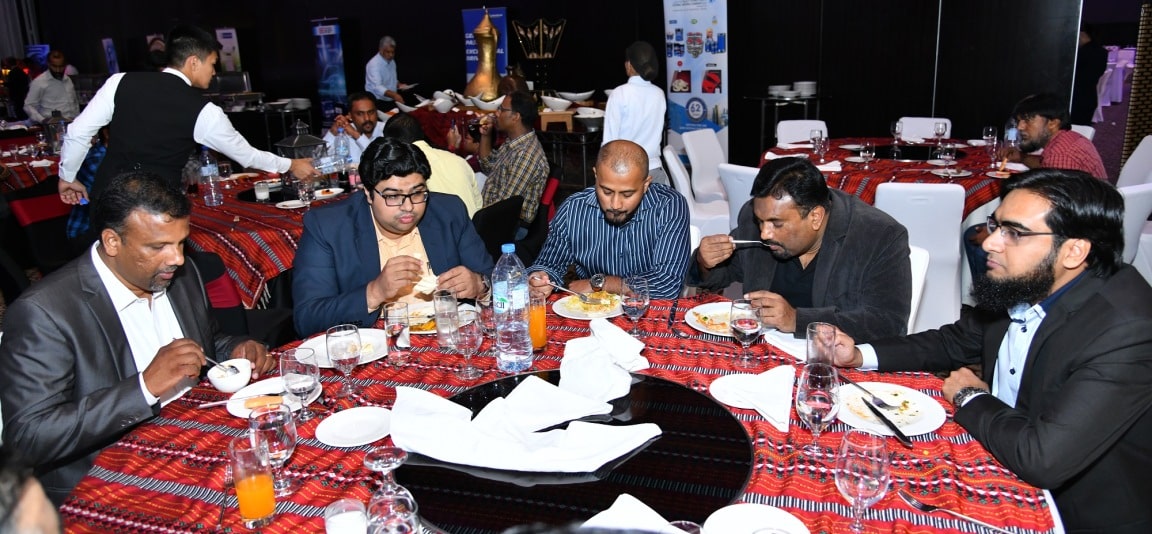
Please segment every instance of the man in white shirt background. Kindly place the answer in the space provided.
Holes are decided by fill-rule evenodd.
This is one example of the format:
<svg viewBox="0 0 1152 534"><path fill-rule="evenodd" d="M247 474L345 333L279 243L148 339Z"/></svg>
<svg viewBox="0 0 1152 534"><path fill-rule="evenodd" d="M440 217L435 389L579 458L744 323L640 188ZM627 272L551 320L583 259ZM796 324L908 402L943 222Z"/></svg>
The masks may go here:
<svg viewBox="0 0 1152 534"><path fill-rule="evenodd" d="M374 140L382 136L385 122L380 122L375 99L372 94L365 92L357 92L348 96L348 115L337 115L332 125L323 138L328 145L329 154L335 154L334 142L339 129L343 128L344 132L349 138L349 152L353 163L359 163L362 151Z"/></svg>
<svg viewBox="0 0 1152 534"><path fill-rule="evenodd" d="M52 116L52 111L60 111L63 117L70 120L75 118L79 113L79 105L76 93L71 78L66 74L67 62L63 53L58 50L52 50L48 57L48 69L33 80L30 85L28 94L24 102L24 110L30 119L37 122L43 122Z"/></svg>
<svg viewBox="0 0 1152 534"><path fill-rule="evenodd" d="M407 88L407 84L401 84L398 79L395 57L396 41L390 36L385 36L380 39L378 53L373 55L366 65L365 70L365 90L373 94L377 99L378 108L383 111L390 111L396 107L395 102L404 102L404 97L398 92Z"/></svg>
<svg viewBox="0 0 1152 534"><path fill-rule="evenodd" d="M625 67L629 82L615 88L606 105L602 146L617 139L631 140L643 147L649 158L649 171L654 182L670 186L669 179L662 166L660 155L662 135L665 123L666 103L664 91L652 83L659 74L659 58L650 44L638 40L627 48Z"/></svg>

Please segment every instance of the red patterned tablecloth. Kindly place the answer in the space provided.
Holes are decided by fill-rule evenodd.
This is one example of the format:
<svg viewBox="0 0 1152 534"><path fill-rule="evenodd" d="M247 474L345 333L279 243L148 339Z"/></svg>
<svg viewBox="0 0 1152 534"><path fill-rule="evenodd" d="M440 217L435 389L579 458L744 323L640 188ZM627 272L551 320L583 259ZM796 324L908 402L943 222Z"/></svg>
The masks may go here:
<svg viewBox="0 0 1152 534"><path fill-rule="evenodd" d="M840 138L830 140L829 149L825 157L828 162L838 160L842 165L842 172L826 173L828 185L853 194L870 204L874 204L876 191L879 184L889 182L912 183L953 183L961 185L966 191L964 211L965 218L976 209L991 201L999 198L1001 180L987 176L991 159L985 147L958 147L966 155L957 159L955 168L971 171L971 176L960 178L951 178L934 175L931 171L943 168L923 162L904 162L887 159L875 159L869 164L870 170L863 170L863 164L844 161L846 157L857 156L856 152L839 148L847 144L857 144L866 140L873 141L878 148L891 145L892 138ZM775 154L811 154L811 149L790 149L773 148L768 151ZM944 140L953 143L964 142L959 140ZM761 158L760 166L768 160Z"/></svg>
<svg viewBox="0 0 1152 534"><path fill-rule="evenodd" d="M246 421L228 415L223 407L198 411L198 403L227 398L204 383L101 453L92 470L61 509L67 533L243 531L235 501L223 486L227 440L246 431ZM864 516L868 532L928 533L933 532L977 532L976 527L942 514L927 515L910 509L894 493L903 486L928 501L1019 532L1049 532L1054 524L1041 492L1005 470L950 417L939 430L916 438L916 448L908 450L890 440L893 489ZM740 500L783 508L801 519L814 532L846 532L850 520L850 507L834 486L832 469L797 452L812 436L793 415L788 434L780 432L752 410L731 409L750 435L754 448L753 474ZM345 496L367 501L375 476L361 466L367 446L350 449L328 447L315 439L316 421L299 426L300 442L285 472L303 484L295 494L278 502L276 518L265 533L323 532L323 507ZM642 372L704 392L715 378L740 371L733 364L741 352L734 342L714 342L676 338L667 328L669 301L656 301L641 323L651 368ZM416 386L447 396L499 376L490 357L476 357L476 364L487 371L480 381L465 383L452 374L462 364L460 356L440 354L435 347L435 336L413 336L416 363L398 369L379 361L358 367L352 375L364 393L353 401L358 405L392 406L396 385ZM566 340L590 335L586 322L562 318L549 312L550 342L534 366L540 370L558 369ZM867 378L909 386L941 402L940 380L925 373L867 374ZM773 346L761 343L751 347L762 371L794 360ZM848 427L839 421L821 436L820 444L831 452ZM680 300L676 312L680 318L691 306L721 299L707 296ZM335 373L325 370L324 377L326 394L339 385ZM628 321L621 316L611 321L624 328ZM388 437L373 445L391 444ZM325 394L322 404L334 405Z"/></svg>
<svg viewBox="0 0 1152 534"><path fill-rule="evenodd" d="M0 191L13 191L26 188L43 181L49 176L58 174L58 157L52 156L41 158L53 161L52 165L38 166L31 166L27 157L20 156L13 162L11 157L2 159L9 172L3 174L4 179L0 183Z"/></svg>

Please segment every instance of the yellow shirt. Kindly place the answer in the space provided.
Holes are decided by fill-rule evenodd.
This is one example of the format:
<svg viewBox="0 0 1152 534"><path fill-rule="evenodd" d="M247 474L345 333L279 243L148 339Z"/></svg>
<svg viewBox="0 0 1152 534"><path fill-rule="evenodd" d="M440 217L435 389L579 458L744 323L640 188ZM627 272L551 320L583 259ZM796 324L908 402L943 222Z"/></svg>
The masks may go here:
<svg viewBox="0 0 1152 534"><path fill-rule="evenodd" d="M477 184L475 174L470 165L462 158L450 152L434 148L423 141L412 143L424 153L429 162L432 176L427 180L427 185L430 191L455 195L461 199L464 203L470 218L483 206L482 196Z"/></svg>
<svg viewBox="0 0 1152 534"><path fill-rule="evenodd" d="M397 256L406 255L422 260L425 265L421 276L429 274L434 275L429 264L427 254L418 228L414 228L412 232L397 239L393 239L383 235L378 224L373 223L373 227L377 238L380 263L382 269L389 259ZM408 304L431 302L431 295L416 293L414 290L415 282L405 290L394 301L410 303Z"/></svg>

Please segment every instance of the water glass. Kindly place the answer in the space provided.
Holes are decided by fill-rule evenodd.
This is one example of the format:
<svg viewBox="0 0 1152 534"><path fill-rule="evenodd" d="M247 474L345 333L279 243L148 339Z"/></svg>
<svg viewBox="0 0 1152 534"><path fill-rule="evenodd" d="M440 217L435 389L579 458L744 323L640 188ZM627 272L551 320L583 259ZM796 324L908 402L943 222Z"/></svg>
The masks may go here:
<svg viewBox="0 0 1152 534"><path fill-rule="evenodd" d="M256 529L269 525L275 514L275 498L272 466L269 455L269 451L265 443L253 440L250 435L246 434L231 440L228 450L239 509L244 526L249 529Z"/></svg>
<svg viewBox="0 0 1152 534"><path fill-rule="evenodd" d="M269 201L270 197L270 188L269 184L263 181L258 181L254 186L255 198L257 202L265 203Z"/></svg>
<svg viewBox="0 0 1152 534"><path fill-rule="evenodd" d="M832 324L820 322L812 322L807 325L806 332L806 363L814 363L833 364L834 346L836 335L836 327Z"/></svg>
<svg viewBox="0 0 1152 534"><path fill-rule="evenodd" d="M989 168L995 169L999 169L1001 162L997 157L1000 149L1002 145L998 139L992 139L986 146L985 148L988 154L990 161Z"/></svg>
<svg viewBox="0 0 1152 534"><path fill-rule="evenodd" d="M297 416L297 422L302 423L313 419L315 415L307 406L309 398L321 387L319 367L316 356L313 350L308 348L293 348L283 352L280 359L280 370L285 390L290 397L298 400L301 406Z"/></svg>
<svg viewBox="0 0 1152 534"><path fill-rule="evenodd" d="M982 137L985 142L989 144L995 143L998 137L998 130L996 126L987 126L983 128Z"/></svg>
<svg viewBox="0 0 1152 534"><path fill-rule="evenodd" d="M325 343L329 358L334 367L342 374L342 386L336 393L336 397L341 398L355 394L359 391L350 381L350 374L359 363L361 355L361 343L358 326L351 324L343 324L329 328L326 332Z"/></svg>
<svg viewBox="0 0 1152 534"><path fill-rule="evenodd" d="M875 143L871 141L865 141L861 143L860 158L864 161L863 170L870 170L869 164L875 155Z"/></svg>
<svg viewBox="0 0 1152 534"><path fill-rule="evenodd" d="M944 161L945 167L945 175L949 177L953 176L955 172L952 166L954 165L956 156L956 150L955 146L945 145L939 148L938 152L938 156L940 160Z"/></svg>
<svg viewBox="0 0 1152 534"><path fill-rule="evenodd" d="M824 139L824 134L823 130L819 129L811 129L810 132L809 141L815 146L817 139Z"/></svg>
<svg viewBox="0 0 1152 534"><path fill-rule="evenodd" d="M823 453L818 443L820 434L834 419L839 408L837 390L839 383L837 371L832 365L820 363L809 363L804 367L796 390L795 405L799 419L812 430L813 436L812 442L803 450L815 459Z"/></svg>
<svg viewBox="0 0 1152 534"><path fill-rule="evenodd" d="M471 310L463 310L458 312L456 335L456 347L464 357L465 366L456 372L457 377L466 380L473 380L479 378L483 373L472 364L472 356L478 351L483 342L484 335L479 312Z"/></svg>
<svg viewBox="0 0 1152 534"><path fill-rule="evenodd" d="M297 442L297 433L291 409L285 404L262 406L252 410L249 415L249 431L251 440L257 445L264 444L268 451L270 462L274 469L273 489L277 497L289 496L296 490L296 483L291 479L283 476L282 470L294 452ZM239 491L239 478L236 478L237 487Z"/></svg>
<svg viewBox="0 0 1152 534"><path fill-rule="evenodd" d="M633 275L625 277L623 281L621 304L624 312L632 322L632 327L628 334L634 336L639 336L638 321L646 312L650 303L650 295L647 281L642 277Z"/></svg>
<svg viewBox="0 0 1152 534"><path fill-rule="evenodd" d="M454 350L456 346L456 337L455 332L458 319L458 304L453 290L439 289L433 292L433 301L438 342L440 347L445 350Z"/></svg>
<svg viewBox="0 0 1152 534"><path fill-rule="evenodd" d="M894 139L893 144L894 147L898 146L902 133L902 121L892 121L890 124L890 132Z"/></svg>
<svg viewBox="0 0 1152 534"><path fill-rule="evenodd" d="M232 189L231 181L232 171L231 163L227 162L220 162L217 164L218 172L218 176L219 176L224 189Z"/></svg>
<svg viewBox="0 0 1152 534"><path fill-rule="evenodd" d="M827 138L812 139L814 153L818 158L818 163L822 164L825 163L825 158L829 145L829 139Z"/></svg>
<svg viewBox="0 0 1152 534"><path fill-rule="evenodd" d="M942 146L942 141L947 132L948 124L942 121L938 121L934 123L934 127L933 131L937 141L937 146Z"/></svg>
<svg viewBox="0 0 1152 534"><path fill-rule="evenodd" d="M315 192L313 182L309 179L295 181L296 190L298 198L305 206L306 210L310 208L310 204L314 197Z"/></svg>
<svg viewBox="0 0 1152 534"><path fill-rule="evenodd" d="M529 333L532 343L534 351L538 352L542 351L546 348L548 340L547 322L546 320L547 302L545 298L537 297L531 297L529 305Z"/></svg>
<svg viewBox="0 0 1152 534"><path fill-rule="evenodd" d="M364 503L356 499L347 498L335 501L326 507L324 512L326 534L366 534L368 526L367 512Z"/></svg>
<svg viewBox="0 0 1152 534"><path fill-rule="evenodd" d="M385 303L384 309L385 329L388 336L388 361L391 365L400 366L408 363L411 354L407 347L401 347L401 339L409 330L409 315L407 303L401 302Z"/></svg>
<svg viewBox="0 0 1152 534"><path fill-rule="evenodd" d="M850 527L852 532L859 534L864 531L862 520L864 511L883 498L887 491L890 480L889 461L885 438L854 428L844 435L836 459L834 479L838 490L853 507L853 521Z"/></svg>
<svg viewBox="0 0 1152 534"><path fill-rule="evenodd" d="M753 367L753 362L748 348L760 334L761 326L758 311L750 299L737 299L732 301L730 309L729 320L730 328L734 338L742 347L742 356L737 362L737 366L743 368Z"/></svg>

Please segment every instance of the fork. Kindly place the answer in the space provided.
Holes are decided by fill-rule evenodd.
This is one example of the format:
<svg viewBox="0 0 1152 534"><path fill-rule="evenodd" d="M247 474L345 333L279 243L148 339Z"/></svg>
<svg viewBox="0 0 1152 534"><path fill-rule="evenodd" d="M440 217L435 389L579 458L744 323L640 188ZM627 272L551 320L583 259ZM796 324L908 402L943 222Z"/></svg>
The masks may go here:
<svg viewBox="0 0 1152 534"><path fill-rule="evenodd" d="M891 405L886 402L881 398L852 380L848 378L844 374L840 374L839 376L841 380L855 387L870 397L873 404L880 408L891 409L899 408L897 406Z"/></svg>
<svg viewBox="0 0 1152 534"><path fill-rule="evenodd" d="M229 462L226 466L225 475L223 485L223 497L221 501L221 505L217 525L222 526L225 513L227 509L227 504L229 496L229 492L234 483L234 477L231 463Z"/></svg>
<svg viewBox="0 0 1152 534"><path fill-rule="evenodd" d="M576 292L561 286L553 282L549 281L549 285L564 292L566 292L576 296L585 304L600 305L607 304L607 303L597 298L592 298L585 294Z"/></svg>
<svg viewBox="0 0 1152 534"><path fill-rule="evenodd" d="M1004 534L1012 534L1011 532L991 525L971 517L949 509L924 503L918 500L904 490L900 490L899 493L900 498L911 507L925 513L931 513L937 511L942 511L956 517L973 523L979 525L992 531Z"/></svg>

